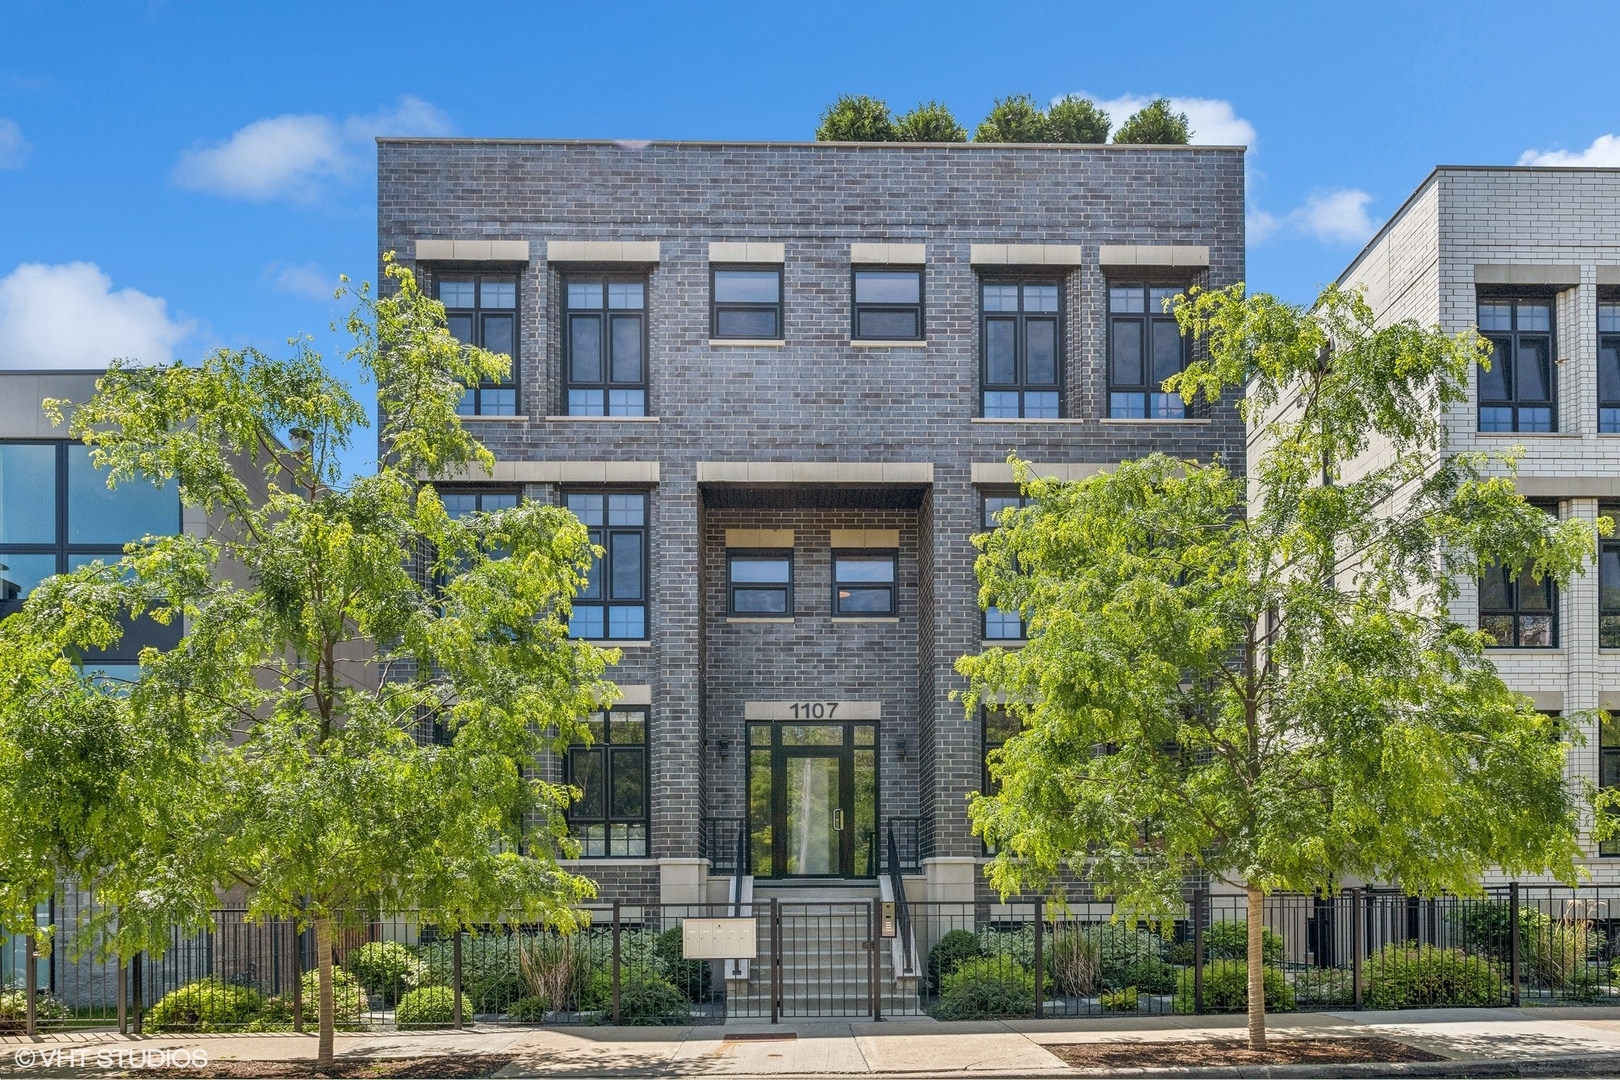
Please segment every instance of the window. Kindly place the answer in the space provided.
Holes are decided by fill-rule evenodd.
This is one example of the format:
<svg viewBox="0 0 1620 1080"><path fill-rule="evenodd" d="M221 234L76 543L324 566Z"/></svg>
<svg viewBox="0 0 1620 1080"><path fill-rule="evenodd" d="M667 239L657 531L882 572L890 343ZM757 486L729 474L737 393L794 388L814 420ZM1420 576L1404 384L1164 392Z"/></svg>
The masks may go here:
<svg viewBox="0 0 1620 1080"><path fill-rule="evenodd" d="M1016 610L1006 611L991 605L984 611L984 637L988 640L1024 640L1026 632L1020 613ZM985 496L984 501L983 524L986 529L993 530L1001 526L1000 515L1004 510L1028 505L1024 497L1016 495L1001 496Z"/></svg>
<svg viewBox="0 0 1620 1080"><path fill-rule="evenodd" d="M596 275L588 277L568 277L565 290L566 413L575 416L646 416L646 279Z"/></svg>
<svg viewBox="0 0 1620 1080"><path fill-rule="evenodd" d="M1173 315L1166 312L1164 303L1184 290L1180 288L1142 284L1111 284L1109 290L1108 376L1110 417L1130 419L1186 419L1186 407L1180 395L1162 391L1162 382L1185 369L1189 353L1188 343Z"/></svg>
<svg viewBox="0 0 1620 1080"><path fill-rule="evenodd" d="M1000 784L991 776L988 759L991 752L1000 748L1020 731L1020 722L1004 708L987 706L982 709L982 748L981 752L982 776L980 792L986 795L993 795L999 792Z"/></svg>
<svg viewBox="0 0 1620 1080"><path fill-rule="evenodd" d="M1558 645L1556 586L1550 577L1535 582L1527 569L1515 579L1506 568L1491 565L1480 582L1480 628L1494 637L1494 648L1552 648Z"/></svg>
<svg viewBox="0 0 1620 1080"><path fill-rule="evenodd" d="M852 336L856 340L922 340L924 335L923 290L923 271L919 269L854 270Z"/></svg>
<svg viewBox="0 0 1620 1080"><path fill-rule="evenodd" d="M833 616L881 617L896 615L897 554L893 552L835 552L833 556Z"/></svg>
<svg viewBox="0 0 1620 1080"><path fill-rule="evenodd" d="M793 613L792 598L792 553L790 549L767 551L732 551L728 553L730 612L733 616L750 617L791 617Z"/></svg>
<svg viewBox="0 0 1620 1080"><path fill-rule="evenodd" d="M584 857L647 857L648 849L649 784L647 714L646 709L617 709L591 715L586 722L592 734L592 746L569 748L565 781L581 790L582 796L566 811L572 836L581 843Z"/></svg>
<svg viewBox="0 0 1620 1080"><path fill-rule="evenodd" d="M1598 306L1599 354L1599 433L1620 433L1620 303L1602 301Z"/></svg>
<svg viewBox="0 0 1620 1080"><path fill-rule="evenodd" d="M1604 648L1620 648L1620 536L1600 540L1599 563L1599 647ZM1600 505L1598 515L1620 521L1620 506Z"/></svg>
<svg viewBox="0 0 1620 1080"><path fill-rule="evenodd" d="M1478 305L1478 327L1492 345L1490 369L1479 367L1478 431L1485 432L1550 432L1556 429L1552 356L1552 309L1550 300L1482 299Z"/></svg>
<svg viewBox="0 0 1620 1080"><path fill-rule="evenodd" d="M13 612L45 578L79 568L97 560L115 564L123 555L123 545L150 536L174 535L180 531L180 504L175 480L158 487L138 477L108 489L106 474L93 468L88 447L72 441L26 443L0 443L0 618ZM165 627L147 618L127 625L121 641L107 652L95 651L85 658L99 669L109 667L106 661L119 658L133 660L142 647L172 648L179 640L181 625L178 619Z"/></svg>
<svg viewBox="0 0 1620 1080"><path fill-rule="evenodd" d="M647 495L620 493L569 493L564 496L566 507L587 526L592 543L605 549L604 555L592 564L586 586L574 599L570 624L570 636L589 639L642 639L646 637L647 555Z"/></svg>
<svg viewBox="0 0 1620 1080"><path fill-rule="evenodd" d="M1060 410L1061 333L1060 328L1060 285L1055 282L986 282L981 284L982 324L981 328L983 415L988 418L1059 418Z"/></svg>
<svg viewBox="0 0 1620 1080"><path fill-rule="evenodd" d="M1620 716L1609 715L1600 720L1600 787L1607 788L1620 787ZM1620 856L1620 839L1604 841L1598 849L1601 856Z"/></svg>
<svg viewBox="0 0 1620 1080"><path fill-rule="evenodd" d="M508 378L498 383L485 383L466 391L458 408L461 415L515 415L517 411L517 375L516 278L508 276L466 275L441 278L438 283L438 298L445 307L449 331L460 342L512 357L513 366Z"/></svg>
<svg viewBox="0 0 1620 1080"><path fill-rule="evenodd" d="M716 339L780 340L783 336L782 268L712 269L712 307L711 336Z"/></svg>
<svg viewBox="0 0 1620 1080"><path fill-rule="evenodd" d="M458 519L474 513L491 512L517 507L520 496L514 492L479 492L475 493L455 492L440 493L440 498L450 518Z"/></svg>

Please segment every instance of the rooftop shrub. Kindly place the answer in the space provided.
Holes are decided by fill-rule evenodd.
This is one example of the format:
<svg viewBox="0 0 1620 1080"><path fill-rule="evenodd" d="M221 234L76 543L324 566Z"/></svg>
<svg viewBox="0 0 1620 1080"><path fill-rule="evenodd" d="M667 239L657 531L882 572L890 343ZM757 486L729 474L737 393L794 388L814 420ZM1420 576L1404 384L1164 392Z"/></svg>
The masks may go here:
<svg viewBox="0 0 1620 1080"><path fill-rule="evenodd" d="M823 112L816 133L816 141L887 142L895 139L895 125L889 109L884 101L861 95L842 95Z"/></svg>
<svg viewBox="0 0 1620 1080"><path fill-rule="evenodd" d="M1114 136L1114 144L1188 144L1191 134L1187 114L1172 111L1168 98L1157 98L1124 121Z"/></svg>

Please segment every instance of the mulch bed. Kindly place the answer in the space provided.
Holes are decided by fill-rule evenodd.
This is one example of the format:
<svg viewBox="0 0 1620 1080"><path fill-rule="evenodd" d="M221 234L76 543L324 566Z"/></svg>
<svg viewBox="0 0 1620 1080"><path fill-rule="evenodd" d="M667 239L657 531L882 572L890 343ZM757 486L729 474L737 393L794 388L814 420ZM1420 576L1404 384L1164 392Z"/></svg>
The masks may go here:
<svg viewBox="0 0 1620 1080"><path fill-rule="evenodd" d="M1097 1069L1315 1064L1390 1063L1441 1061L1443 1057L1393 1040L1375 1037L1307 1038L1270 1038L1265 1052L1250 1051L1245 1040L1114 1041L1067 1044L1047 1044L1043 1047L1073 1067Z"/></svg>
<svg viewBox="0 0 1620 1080"><path fill-rule="evenodd" d="M327 1077L349 1080L382 1080L386 1078L432 1078L446 1080L473 1080L490 1077L514 1059L509 1055L471 1054L444 1054L432 1056L387 1058L339 1058L331 1072L317 1073L312 1060L266 1061L216 1059L203 1068L144 1068L130 1072L141 1077L202 1078L239 1078L246 1080L265 1078L304 1078Z"/></svg>

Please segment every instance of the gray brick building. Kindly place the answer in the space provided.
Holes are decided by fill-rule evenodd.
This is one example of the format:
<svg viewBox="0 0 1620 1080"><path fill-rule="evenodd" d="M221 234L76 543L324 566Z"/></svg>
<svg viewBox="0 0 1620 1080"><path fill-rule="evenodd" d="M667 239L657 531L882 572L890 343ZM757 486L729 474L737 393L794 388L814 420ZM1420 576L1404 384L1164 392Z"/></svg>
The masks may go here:
<svg viewBox="0 0 1620 1080"><path fill-rule="evenodd" d="M1592 521L1601 514L1620 520L1620 169L1442 166L1432 172L1339 277L1341 285L1362 288L1380 320L1414 319L1454 334L1478 329L1495 346L1492 370L1472 373L1469 398L1445 416L1451 451L1499 453L1522 447L1516 484L1521 492L1561 517ZM1600 561L1563 591L1546 584L1507 581L1499 572L1480 583L1465 582L1452 617L1493 632L1499 645L1489 655L1508 685L1532 698L1541 710L1563 713L1584 738L1571 745L1568 768L1572 782L1620 786L1620 722L1597 722L1594 710L1620 710L1620 540L1603 540ZM1620 844L1597 845L1587 835L1586 868L1597 882L1620 882ZM1368 459L1376 463L1388 450L1374 446Z"/></svg>
<svg viewBox="0 0 1620 1080"><path fill-rule="evenodd" d="M955 658L993 643L1017 647L1018 618L979 609L970 538L1012 489L1009 450L1054 476L1079 477L1155 450L1244 467L1244 427L1229 402L1192 415L1156 383L1186 360L1186 345L1157 312L1165 290L1240 282L1244 272L1244 160L1241 148L1191 147L651 143L388 139L379 142L379 252L397 252L445 302L455 333L515 356L513 382L470 392L463 412L500 462L494 476L446 487L465 509L524 496L571 505L609 552L575 614L578 633L625 650L614 677L626 693L597 746L565 765L588 794L572 815L587 852L581 866L612 900L705 900L710 872L730 863L744 834L752 873L797 888L859 885L882 865L891 829L916 898L961 899L975 894L982 851L965 818L965 798L982 785L983 723L952 700Z"/></svg>

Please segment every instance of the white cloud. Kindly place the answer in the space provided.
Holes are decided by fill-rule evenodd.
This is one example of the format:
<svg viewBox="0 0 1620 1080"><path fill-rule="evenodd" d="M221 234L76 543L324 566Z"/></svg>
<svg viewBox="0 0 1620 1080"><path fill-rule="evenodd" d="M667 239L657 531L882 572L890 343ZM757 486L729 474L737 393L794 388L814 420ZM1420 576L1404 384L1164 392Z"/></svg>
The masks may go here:
<svg viewBox="0 0 1620 1080"><path fill-rule="evenodd" d="M1586 150L1577 152L1561 150L1554 151L1526 150L1519 158L1517 164L1522 166L1607 167L1620 167L1620 138L1612 134L1598 136Z"/></svg>
<svg viewBox="0 0 1620 1080"><path fill-rule="evenodd" d="M155 364L173 359L176 346L197 328L194 321L171 319L165 300L129 288L113 291L111 279L93 263L77 262L59 265L24 263L0 281L0 369L88 369L104 367L111 359L122 358Z"/></svg>
<svg viewBox="0 0 1620 1080"><path fill-rule="evenodd" d="M6 118L0 118L0 169L20 168L24 163L32 150L31 144L23 138L20 126L14 121Z"/></svg>
<svg viewBox="0 0 1620 1080"><path fill-rule="evenodd" d="M289 294L312 300L332 300L338 283L335 275L330 275L323 271L314 263L298 266L288 265L272 262L266 266L262 279L270 282L275 291Z"/></svg>
<svg viewBox="0 0 1620 1080"><path fill-rule="evenodd" d="M173 173L174 183L185 189L260 202L278 198L307 202L318 198L333 184L343 184L359 173L367 151L363 144L380 135L447 135L453 130L447 116L429 102L406 94L392 111L369 116L353 115L341 121L320 114L284 115L253 121L219 143L183 151Z"/></svg>
<svg viewBox="0 0 1620 1080"><path fill-rule="evenodd" d="M1357 189L1334 189L1312 192L1302 205L1284 215L1274 215L1258 208L1250 208L1247 220L1247 235L1250 242L1258 244L1282 232L1305 236L1330 244L1362 244L1376 232L1377 225L1367 212L1367 206L1372 200L1371 194Z"/></svg>
<svg viewBox="0 0 1620 1080"><path fill-rule="evenodd" d="M1252 150L1257 142L1257 134L1252 124L1236 114L1230 101L1217 99L1169 97L1171 110L1187 114L1191 135L1189 142L1200 145L1245 146ZM1097 106L1109 115L1113 128L1117 129L1126 119L1154 100L1151 96L1125 95L1114 99L1096 101Z"/></svg>

